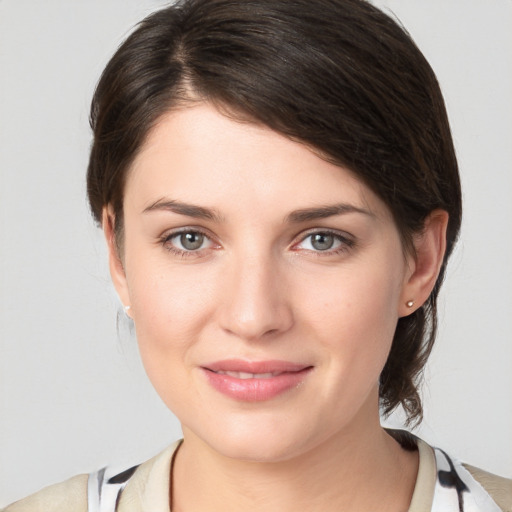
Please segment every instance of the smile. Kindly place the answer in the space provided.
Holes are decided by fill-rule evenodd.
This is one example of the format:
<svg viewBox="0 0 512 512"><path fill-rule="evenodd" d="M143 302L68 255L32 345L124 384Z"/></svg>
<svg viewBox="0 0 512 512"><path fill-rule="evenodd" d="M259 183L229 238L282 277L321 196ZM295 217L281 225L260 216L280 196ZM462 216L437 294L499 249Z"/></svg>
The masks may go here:
<svg viewBox="0 0 512 512"><path fill-rule="evenodd" d="M227 360L209 364L201 368L210 386L216 391L228 397L239 401L256 402L270 400L288 391L295 389L304 382L314 366L312 366L282 361L270 361L252 362L240 360Z"/></svg>

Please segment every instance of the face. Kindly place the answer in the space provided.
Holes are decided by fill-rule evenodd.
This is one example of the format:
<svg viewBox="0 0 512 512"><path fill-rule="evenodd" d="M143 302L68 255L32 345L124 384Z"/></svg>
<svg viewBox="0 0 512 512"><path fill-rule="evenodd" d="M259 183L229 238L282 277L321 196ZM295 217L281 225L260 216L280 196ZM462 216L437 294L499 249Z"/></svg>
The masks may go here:
<svg viewBox="0 0 512 512"><path fill-rule="evenodd" d="M390 213L382 201L347 170L324 161L308 148L264 127L230 120L206 103L167 114L151 132L127 177L124 205L125 236L122 263L111 257L112 274L123 303L130 305L142 358L149 378L164 401L182 422L185 438L200 440L223 455L252 460L283 460L378 423L378 379L389 352L397 321L403 312L411 270Z"/></svg>

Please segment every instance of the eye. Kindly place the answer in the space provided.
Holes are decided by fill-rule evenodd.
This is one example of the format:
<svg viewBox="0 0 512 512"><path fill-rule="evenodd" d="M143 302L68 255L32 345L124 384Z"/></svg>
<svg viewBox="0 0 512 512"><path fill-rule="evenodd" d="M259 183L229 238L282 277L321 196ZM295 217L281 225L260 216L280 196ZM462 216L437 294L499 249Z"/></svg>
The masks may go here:
<svg viewBox="0 0 512 512"><path fill-rule="evenodd" d="M182 248L186 250L193 251L200 249L205 241L205 237L202 233L194 232L186 232L175 236L173 239L176 238Z"/></svg>
<svg viewBox="0 0 512 512"><path fill-rule="evenodd" d="M299 243L294 246L295 249L301 249L309 251L317 252L336 253L351 248L354 244L353 240L341 234L328 231L318 231L307 234Z"/></svg>
<svg viewBox="0 0 512 512"><path fill-rule="evenodd" d="M331 249L335 245L336 240L333 234L327 233L316 233L309 236L311 246L315 249L319 251L323 251Z"/></svg>
<svg viewBox="0 0 512 512"><path fill-rule="evenodd" d="M185 230L167 235L163 238L163 242L166 248L172 252L183 255L189 253L195 252L212 247L214 244L206 234L196 230Z"/></svg>

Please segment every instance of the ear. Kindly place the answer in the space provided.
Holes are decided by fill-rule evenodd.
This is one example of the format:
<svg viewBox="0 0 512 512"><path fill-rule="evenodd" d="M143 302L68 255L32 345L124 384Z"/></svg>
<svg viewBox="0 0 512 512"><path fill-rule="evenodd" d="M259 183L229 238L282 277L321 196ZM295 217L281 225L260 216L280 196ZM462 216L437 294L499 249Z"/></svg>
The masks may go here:
<svg viewBox="0 0 512 512"><path fill-rule="evenodd" d="M110 205L103 208L102 217L102 226L107 244L109 263L109 267L112 281L122 303L125 307L131 305L125 271L122 259L119 253L119 248L116 242L114 229L116 220L112 206Z"/></svg>
<svg viewBox="0 0 512 512"><path fill-rule="evenodd" d="M442 265L446 248L446 233L449 216L447 212L439 209L432 212L426 219L423 231L413 237L413 242L415 253L409 257L409 272L403 287L401 301L399 308L399 317L407 316L423 305L428 298L435 284Z"/></svg>

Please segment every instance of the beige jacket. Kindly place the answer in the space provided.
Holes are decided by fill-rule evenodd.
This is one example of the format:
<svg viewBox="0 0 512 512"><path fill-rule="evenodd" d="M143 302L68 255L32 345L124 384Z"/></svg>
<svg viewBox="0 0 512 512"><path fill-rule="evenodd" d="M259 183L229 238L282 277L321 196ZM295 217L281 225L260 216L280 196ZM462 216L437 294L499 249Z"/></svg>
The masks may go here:
<svg viewBox="0 0 512 512"><path fill-rule="evenodd" d="M179 442L169 447L158 455L139 466L128 482L122 494L116 512L170 512L169 497L171 462ZM88 475L80 475L64 482L48 487L33 495L14 503L6 508L2 512L88 512L87 499ZM418 439L419 461L419 470L409 512L431 512L437 472L434 450L424 442ZM503 511L512 512L512 480L499 477L470 466L464 466L490 495Z"/></svg>

